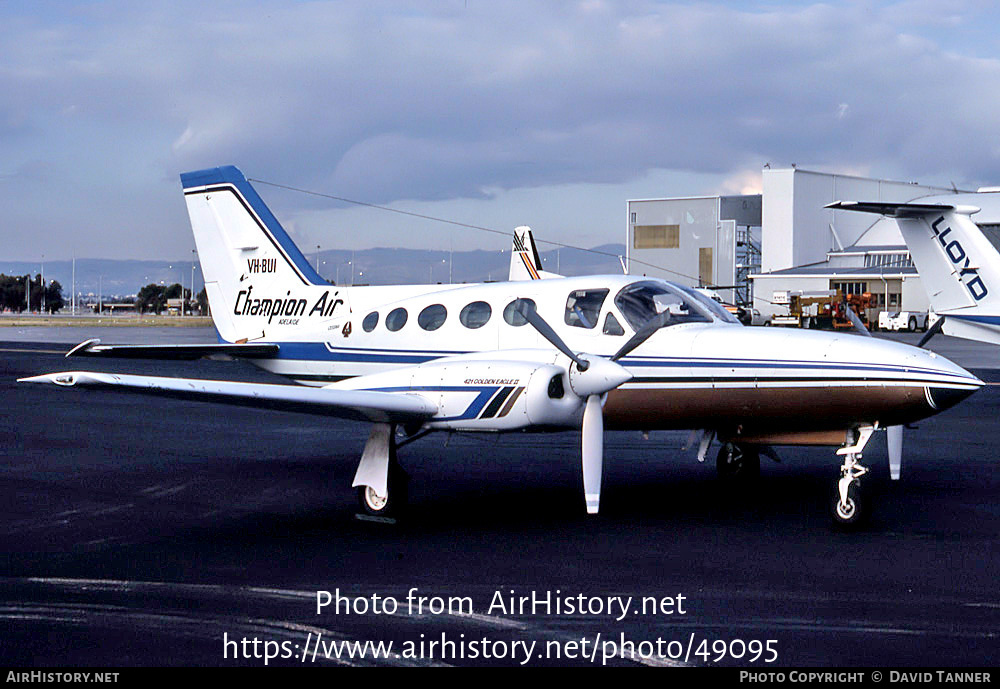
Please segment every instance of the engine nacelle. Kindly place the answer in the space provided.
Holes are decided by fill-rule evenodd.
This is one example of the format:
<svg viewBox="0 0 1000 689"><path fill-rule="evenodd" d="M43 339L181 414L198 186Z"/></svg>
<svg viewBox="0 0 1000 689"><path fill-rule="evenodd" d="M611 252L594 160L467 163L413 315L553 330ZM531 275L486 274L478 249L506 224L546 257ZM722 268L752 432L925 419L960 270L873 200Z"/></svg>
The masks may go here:
<svg viewBox="0 0 1000 689"><path fill-rule="evenodd" d="M459 430L504 431L536 426L574 427L579 425L583 401L573 393L566 378L566 370L559 365L520 361L483 361L429 363L415 368L410 381L410 389L438 405L439 413L426 423L429 427Z"/></svg>

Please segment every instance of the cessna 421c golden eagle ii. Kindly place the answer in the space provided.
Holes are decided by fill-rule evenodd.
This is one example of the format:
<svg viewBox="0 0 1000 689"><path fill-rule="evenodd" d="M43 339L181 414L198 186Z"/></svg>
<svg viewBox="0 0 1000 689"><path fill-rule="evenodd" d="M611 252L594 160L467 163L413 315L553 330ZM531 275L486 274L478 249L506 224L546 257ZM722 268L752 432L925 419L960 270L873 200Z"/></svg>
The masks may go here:
<svg viewBox="0 0 1000 689"><path fill-rule="evenodd" d="M858 481L868 470L857 461L874 430L913 422L948 408L981 387L982 381L954 363L923 349L850 334L744 327L715 302L692 289L661 280L625 275L562 277L541 273L529 232L515 231L512 277L525 279L483 284L344 287L324 281L311 267L241 172L235 167L219 167L180 175L220 343L207 345L103 346L92 340L77 346L69 355L192 358L218 353L241 357L302 385L265 384L73 371L35 376L24 381L104 388L335 416L371 422L371 430L354 478L362 509L373 515L390 515L402 506L404 477L396 459L397 438L436 431L495 432L581 429L583 486L588 513L599 511L604 430L694 429L703 431L698 456L702 461L713 438L720 440L719 472L732 475L759 472L759 455L776 445L838 445L843 464L833 504L836 523L853 526L864 512Z"/></svg>

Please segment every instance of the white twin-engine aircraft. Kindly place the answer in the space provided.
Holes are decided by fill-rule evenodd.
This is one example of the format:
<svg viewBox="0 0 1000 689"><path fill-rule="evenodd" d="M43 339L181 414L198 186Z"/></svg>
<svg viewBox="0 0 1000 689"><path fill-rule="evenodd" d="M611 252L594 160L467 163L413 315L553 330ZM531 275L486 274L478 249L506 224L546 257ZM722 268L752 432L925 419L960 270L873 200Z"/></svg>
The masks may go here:
<svg viewBox="0 0 1000 689"><path fill-rule="evenodd" d="M587 512L599 511L604 430L701 429L698 458L703 461L713 437L722 443L716 466L725 477L758 473L761 453L773 455L774 445L829 445L844 457L833 513L839 525L856 525L864 511L859 494L860 455L875 429L910 423L945 410L984 384L961 367L924 349L848 334L744 327L719 305L694 290L661 280L623 275L569 277L542 274L528 228L517 228L512 263L513 282L461 285L335 286L322 279L311 267L237 167L222 167L180 175L220 343L211 345L103 346L91 340L75 347L70 355L193 358L220 352L243 358L304 386L77 372L41 375L24 381L111 388L168 396L315 413L368 421L373 425L354 478L362 509L375 516L395 513L405 498L404 479L396 459L396 446L431 431L541 431L582 428L582 470Z"/></svg>

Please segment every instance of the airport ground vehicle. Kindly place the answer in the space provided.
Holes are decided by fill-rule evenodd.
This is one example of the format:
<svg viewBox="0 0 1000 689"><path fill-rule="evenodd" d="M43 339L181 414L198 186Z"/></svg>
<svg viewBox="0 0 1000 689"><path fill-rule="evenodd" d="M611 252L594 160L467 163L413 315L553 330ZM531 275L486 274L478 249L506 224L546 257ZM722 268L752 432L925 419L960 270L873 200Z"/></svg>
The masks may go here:
<svg viewBox="0 0 1000 689"><path fill-rule="evenodd" d="M774 293L773 301L778 304L787 304L788 315L774 315L768 323L773 326L794 327L806 329L849 329L854 327L847 310L847 305L855 313L864 325L868 327L867 313L872 301L870 293L844 295L838 290L824 290L812 292L795 292L783 291Z"/></svg>
<svg viewBox="0 0 1000 689"><path fill-rule="evenodd" d="M929 326L929 315L927 312L905 311L883 311L879 315L877 328L880 330L893 331L903 331L916 332L917 330L926 331Z"/></svg>

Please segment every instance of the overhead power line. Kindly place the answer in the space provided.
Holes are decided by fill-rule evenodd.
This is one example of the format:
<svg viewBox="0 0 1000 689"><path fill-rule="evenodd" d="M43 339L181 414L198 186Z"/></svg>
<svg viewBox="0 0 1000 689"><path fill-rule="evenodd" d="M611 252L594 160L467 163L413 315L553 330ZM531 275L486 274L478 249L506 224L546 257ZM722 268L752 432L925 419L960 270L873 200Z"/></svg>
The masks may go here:
<svg viewBox="0 0 1000 689"><path fill-rule="evenodd" d="M456 221L356 200L331 194L313 191L255 178L247 177L248 181L300 193L394 213L407 216L500 235L510 236L511 232ZM563 248L578 250L612 258L621 259L620 255L589 248L572 245L535 237L536 242ZM698 278L630 257L629 262L663 271L680 277L698 282Z"/></svg>

